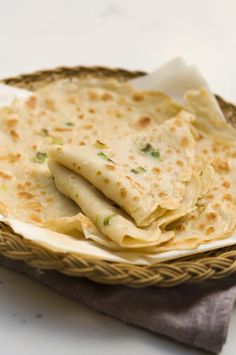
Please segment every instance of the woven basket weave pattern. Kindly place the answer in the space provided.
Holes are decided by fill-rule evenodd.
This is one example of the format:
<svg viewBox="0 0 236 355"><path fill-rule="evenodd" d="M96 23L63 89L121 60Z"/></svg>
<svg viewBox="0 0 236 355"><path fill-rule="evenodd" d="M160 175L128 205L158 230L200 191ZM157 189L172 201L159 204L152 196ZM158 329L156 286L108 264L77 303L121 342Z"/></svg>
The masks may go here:
<svg viewBox="0 0 236 355"><path fill-rule="evenodd" d="M55 269L65 274L73 276L84 276L101 283L116 284L122 284L133 287L143 287L152 285L164 287L171 287L186 282L199 282L210 278L215 279L225 277L236 271L236 246L225 248L195 256L180 259L146 266L136 266L128 264L114 263L103 261L98 261L73 254L65 253L56 253L28 240L17 234L6 224L0 222L0 253L9 258L23 261L40 270ZM83 67L65 68L64 67L51 70L46 70L27 75L22 75L15 78L3 79L3 83L30 90L34 90L56 80L63 78L86 77L110 77L125 80L146 74L138 71L132 72L122 69L111 69L100 67ZM225 101L217 95L217 99L228 121L236 126L236 110L235 106Z"/></svg>

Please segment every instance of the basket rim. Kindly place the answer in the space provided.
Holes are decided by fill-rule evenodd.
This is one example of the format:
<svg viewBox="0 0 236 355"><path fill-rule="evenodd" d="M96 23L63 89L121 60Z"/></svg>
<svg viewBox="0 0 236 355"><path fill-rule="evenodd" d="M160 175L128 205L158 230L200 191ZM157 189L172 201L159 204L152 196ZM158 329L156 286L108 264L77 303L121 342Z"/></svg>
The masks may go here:
<svg viewBox="0 0 236 355"><path fill-rule="evenodd" d="M21 235L14 233L12 229L6 224L0 221L0 253L9 258L24 261L35 268L43 270L53 269L71 276L82 277L82 276L101 283L112 284L121 284L133 287L145 287L150 285L164 287L172 287L187 282L195 283L209 279L216 279L225 277L236 271L236 245L172 260L155 263L147 266L144 266L98 260L70 253L64 253L52 251L36 242L34 242L24 239ZM42 70L10 78L2 79L0 83L9 85L34 91L38 88L62 78L83 77L105 77L116 78L120 80L126 80L140 76L145 75L144 71L133 71L117 68L77 66L75 67L60 67L53 69ZM227 119L235 126L236 121L236 107L232 104L227 102L217 95L216 97Z"/></svg>

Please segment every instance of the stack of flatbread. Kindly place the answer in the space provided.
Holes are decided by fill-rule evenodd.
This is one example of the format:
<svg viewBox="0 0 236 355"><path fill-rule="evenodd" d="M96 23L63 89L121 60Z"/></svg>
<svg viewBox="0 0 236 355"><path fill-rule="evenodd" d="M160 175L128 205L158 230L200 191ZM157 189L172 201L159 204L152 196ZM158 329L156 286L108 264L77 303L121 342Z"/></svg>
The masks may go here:
<svg viewBox="0 0 236 355"><path fill-rule="evenodd" d="M196 248L199 244L226 238L234 232L236 221L236 153L235 132L216 107L216 102L205 87L186 91L181 104L166 94L155 90L149 91L135 89L132 84L109 79L67 79L58 81L38 90L26 100L17 100L12 104L0 110L0 211L2 215L33 224L61 233L69 235L79 240L89 240L96 245L114 251L141 252L149 254L172 250Z"/></svg>

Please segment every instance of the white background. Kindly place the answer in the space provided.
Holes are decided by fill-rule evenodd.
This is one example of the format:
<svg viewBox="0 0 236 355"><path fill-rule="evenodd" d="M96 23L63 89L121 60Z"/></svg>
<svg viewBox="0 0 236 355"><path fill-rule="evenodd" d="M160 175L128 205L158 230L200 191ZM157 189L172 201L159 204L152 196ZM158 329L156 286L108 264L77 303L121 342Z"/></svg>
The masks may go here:
<svg viewBox="0 0 236 355"><path fill-rule="evenodd" d="M197 64L214 91L232 101L236 101L236 0L80 0L0 0L0 74L1 78L35 70L63 65L103 65L136 69L151 70L178 55L184 56L188 62ZM109 355L126 353L139 355L164 354L195 354L200 353L165 338L118 322L89 310L16 273L0 268L0 334L1 354L44 355L56 355L95 354ZM228 339L222 354L227 355L235 354L236 340L236 310L234 310L230 326Z"/></svg>

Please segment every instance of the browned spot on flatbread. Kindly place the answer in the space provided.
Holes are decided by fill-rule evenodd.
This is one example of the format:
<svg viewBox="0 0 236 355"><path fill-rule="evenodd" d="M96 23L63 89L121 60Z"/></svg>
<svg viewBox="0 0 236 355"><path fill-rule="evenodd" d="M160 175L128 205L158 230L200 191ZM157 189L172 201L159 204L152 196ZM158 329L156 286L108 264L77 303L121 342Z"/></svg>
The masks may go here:
<svg viewBox="0 0 236 355"><path fill-rule="evenodd" d="M52 99L45 99L45 102L46 106L49 110L54 112L56 110L55 103Z"/></svg>
<svg viewBox="0 0 236 355"><path fill-rule="evenodd" d="M26 102L26 106L30 108L31 109L35 109L37 105L37 98L35 96L31 96Z"/></svg>
<svg viewBox="0 0 236 355"><path fill-rule="evenodd" d="M184 225L180 224L176 226L176 231L179 231L180 232L185 230L186 229Z"/></svg>
<svg viewBox="0 0 236 355"><path fill-rule="evenodd" d="M125 198L127 194L127 192L126 188L122 188L121 187L120 192L121 197Z"/></svg>
<svg viewBox="0 0 236 355"><path fill-rule="evenodd" d="M230 182L228 181L224 181L222 184L222 186L226 188L230 188Z"/></svg>
<svg viewBox="0 0 236 355"><path fill-rule="evenodd" d="M176 163L179 167L183 167L184 164L183 161L179 160L177 160Z"/></svg>
<svg viewBox="0 0 236 355"><path fill-rule="evenodd" d="M71 128L61 127L58 127L54 128L54 131L59 132L70 132L73 130Z"/></svg>
<svg viewBox="0 0 236 355"><path fill-rule="evenodd" d="M6 160L10 163L14 163L20 159L21 158L21 154L19 153L12 153L8 154L4 160ZM1 161L1 157L0 159Z"/></svg>
<svg viewBox="0 0 236 355"><path fill-rule="evenodd" d="M112 95L108 93L104 93L101 97L102 100L104 101L108 101L113 99L113 96Z"/></svg>
<svg viewBox="0 0 236 355"><path fill-rule="evenodd" d="M28 217L33 221L39 223L43 222L42 221L42 219L36 214L32 214Z"/></svg>
<svg viewBox="0 0 236 355"><path fill-rule="evenodd" d="M215 160L212 164L212 165L217 172L222 173L226 173L230 171L230 169L229 165L227 161L217 160Z"/></svg>
<svg viewBox="0 0 236 355"><path fill-rule="evenodd" d="M106 164L105 166L107 170L115 170L116 169L115 166Z"/></svg>
<svg viewBox="0 0 236 355"><path fill-rule="evenodd" d="M42 207L41 203L38 201L30 201L28 204L29 208L35 212L39 212L38 213L42 211L43 208Z"/></svg>
<svg viewBox="0 0 236 355"><path fill-rule="evenodd" d="M217 218L217 214L214 212L210 212L206 214L207 219L211 222L215 221Z"/></svg>
<svg viewBox="0 0 236 355"><path fill-rule="evenodd" d="M213 152L217 152L228 151L229 147L227 143L220 141L216 141L212 144L212 148Z"/></svg>
<svg viewBox="0 0 236 355"><path fill-rule="evenodd" d="M219 203L216 203L212 206L215 208L219 208L220 207Z"/></svg>
<svg viewBox="0 0 236 355"><path fill-rule="evenodd" d="M14 128L17 124L18 123L18 119L7 119L5 122L6 126L10 129Z"/></svg>
<svg viewBox="0 0 236 355"><path fill-rule="evenodd" d="M162 170L158 167L154 167L152 170L153 173L155 174L159 174L161 171Z"/></svg>
<svg viewBox="0 0 236 355"><path fill-rule="evenodd" d="M144 96L141 92L137 92L132 95L132 99L137 102L140 102L144 100Z"/></svg>
<svg viewBox="0 0 236 355"><path fill-rule="evenodd" d="M19 135L15 129L11 129L9 132L9 133L14 141L18 141L19 139Z"/></svg>
<svg viewBox="0 0 236 355"><path fill-rule="evenodd" d="M200 133L198 133L195 138L197 142L198 141L199 141L203 139L205 137Z"/></svg>
<svg viewBox="0 0 236 355"><path fill-rule="evenodd" d="M98 99L99 98L98 93L94 90L90 90L88 93L88 99L93 101Z"/></svg>
<svg viewBox="0 0 236 355"><path fill-rule="evenodd" d="M18 195L20 198L28 200L29 199L33 199L34 197L34 195L28 192L19 192Z"/></svg>
<svg viewBox="0 0 236 355"><path fill-rule="evenodd" d="M18 190L25 190L25 185L21 183L18 183L17 186L16 186Z"/></svg>
<svg viewBox="0 0 236 355"><path fill-rule="evenodd" d="M135 127L141 128L145 128L149 126L151 122L151 118L147 116L142 116L144 117L139 118L135 125L137 126Z"/></svg>
<svg viewBox="0 0 236 355"><path fill-rule="evenodd" d="M225 194L223 197L224 200L231 201L233 200L232 195L228 194Z"/></svg>
<svg viewBox="0 0 236 355"><path fill-rule="evenodd" d="M206 231L206 234L210 234L214 232L215 230L215 228L213 227L208 227Z"/></svg>
<svg viewBox="0 0 236 355"><path fill-rule="evenodd" d="M180 141L180 145L184 148L188 147L189 143L189 142L188 138L184 136L185 137L182 137Z"/></svg>
<svg viewBox="0 0 236 355"><path fill-rule="evenodd" d="M6 180L11 180L12 178L12 176L2 171L0 171L0 178L2 178Z"/></svg>
<svg viewBox="0 0 236 355"><path fill-rule="evenodd" d="M140 200L140 197L139 196L135 196L134 195L133 200L136 201Z"/></svg>

